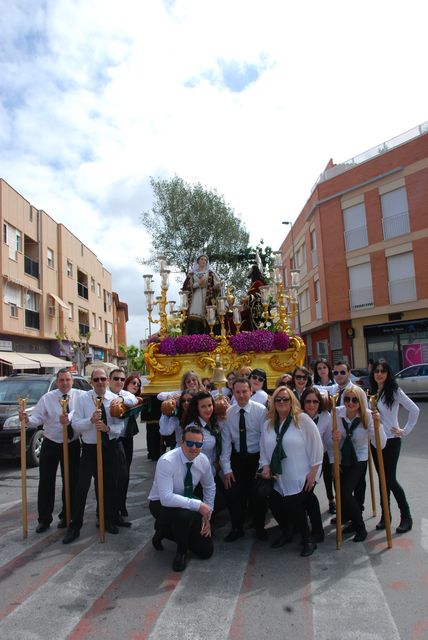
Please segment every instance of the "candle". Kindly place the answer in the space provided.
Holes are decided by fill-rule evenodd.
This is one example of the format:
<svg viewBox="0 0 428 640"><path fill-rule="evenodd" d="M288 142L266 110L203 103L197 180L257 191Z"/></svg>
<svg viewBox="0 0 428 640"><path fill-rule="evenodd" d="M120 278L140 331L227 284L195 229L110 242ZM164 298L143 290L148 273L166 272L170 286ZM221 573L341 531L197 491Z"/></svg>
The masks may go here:
<svg viewBox="0 0 428 640"><path fill-rule="evenodd" d="M180 290L179 292L180 300L180 305L181 309L187 309L188 303L188 292L184 290Z"/></svg>
<svg viewBox="0 0 428 640"><path fill-rule="evenodd" d="M169 277L170 271L168 270L164 270L162 271L161 272L161 287L164 289L168 289L169 283Z"/></svg>
<svg viewBox="0 0 428 640"><path fill-rule="evenodd" d="M281 268L282 266L282 253L279 251L275 252L274 253L274 266L277 267Z"/></svg>
<svg viewBox="0 0 428 640"><path fill-rule="evenodd" d="M144 283L144 291L146 292L150 290L152 281L152 274L145 274L143 275Z"/></svg>
<svg viewBox="0 0 428 640"><path fill-rule="evenodd" d="M233 306L233 320L235 324L240 324L241 322L241 316L240 312L239 307L235 306L234 308Z"/></svg>
<svg viewBox="0 0 428 640"><path fill-rule="evenodd" d="M213 306L209 305L208 307L207 305L207 320L209 325L213 325L215 322L215 313L216 309L215 306Z"/></svg>

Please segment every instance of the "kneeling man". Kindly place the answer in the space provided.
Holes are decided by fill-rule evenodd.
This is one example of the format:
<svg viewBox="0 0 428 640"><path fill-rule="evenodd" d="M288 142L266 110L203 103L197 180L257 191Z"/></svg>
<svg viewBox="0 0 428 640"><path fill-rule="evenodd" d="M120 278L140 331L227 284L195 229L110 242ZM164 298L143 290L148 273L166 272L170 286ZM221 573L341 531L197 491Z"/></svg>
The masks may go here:
<svg viewBox="0 0 428 640"><path fill-rule="evenodd" d="M162 537L171 537L177 544L177 550L173 563L173 571L184 571L186 564L186 555L188 550L204 560L212 556L213 550L210 521L215 499L215 484L209 460L201 451L203 440L203 430L196 426L189 426L184 431L181 446L166 452L157 463L153 485L149 495L151 513L156 519L155 528L156 532L152 541L154 547L159 551L163 550ZM203 501L194 497L194 488L200 483L203 490Z"/></svg>

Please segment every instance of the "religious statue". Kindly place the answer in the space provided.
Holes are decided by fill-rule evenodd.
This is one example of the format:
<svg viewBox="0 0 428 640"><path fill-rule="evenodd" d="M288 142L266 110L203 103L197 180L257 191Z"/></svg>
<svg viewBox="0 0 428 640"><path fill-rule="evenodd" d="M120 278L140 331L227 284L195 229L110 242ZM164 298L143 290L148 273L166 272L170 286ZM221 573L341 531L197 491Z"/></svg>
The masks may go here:
<svg viewBox="0 0 428 640"><path fill-rule="evenodd" d="M218 275L210 268L208 256L205 254L200 254L196 259L183 284L183 290L189 291L188 300L188 305L186 331L188 335L193 334L208 333L209 329L206 318L206 307L210 305L216 305L216 301L217 297L220 293L221 285Z"/></svg>
<svg viewBox="0 0 428 640"><path fill-rule="evenodd" d="M265 280L258 265L254 263L246 276L252 281L247 292L247 296L242 300L243 304L243 309L241 313L242 319L241 331L250 331L258 329L260 324L262 321L263 308L261 302L260 288L266 284Z"/></svg>

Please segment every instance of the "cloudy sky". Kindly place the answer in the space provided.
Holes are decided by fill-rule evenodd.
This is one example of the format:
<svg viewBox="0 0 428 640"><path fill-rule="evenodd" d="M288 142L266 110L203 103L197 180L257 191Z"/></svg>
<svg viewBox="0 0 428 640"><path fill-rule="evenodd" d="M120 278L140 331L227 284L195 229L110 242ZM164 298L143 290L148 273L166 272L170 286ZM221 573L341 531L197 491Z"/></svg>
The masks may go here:
<svg viewBox="0 0 428 640"><path fill-rule="evenodd" d="M61 222L90 247L113 274L113 287L129 305L128 342L136 344L146 333L142 272L136 258L147 255L150 241L140 222L140 212L151 208L150 176L166 178L176 175L217 189L246 224L253 245L262 238L277 250L286 232L280 221L297 217L330 157L340 163L427 120L426 33L428 5L424 0L361 0L357 2L338 0L126 0L0 0L1 19L0 56L0 175L29 201Z"/></svg>

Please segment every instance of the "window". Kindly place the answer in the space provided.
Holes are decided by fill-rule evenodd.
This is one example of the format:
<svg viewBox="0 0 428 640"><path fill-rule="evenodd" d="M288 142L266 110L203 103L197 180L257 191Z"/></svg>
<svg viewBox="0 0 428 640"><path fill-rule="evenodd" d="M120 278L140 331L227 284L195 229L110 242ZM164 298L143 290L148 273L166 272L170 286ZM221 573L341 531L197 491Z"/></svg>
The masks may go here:
<svg viewBox="0 0 428 640"><path fill-rule="evenodd" d="M336 323L329 326L329 336L331 348L333 350L338 350L342 348L342 340L340 327L340 323Z"/></svg>
<svg viewBox="0 0 428 640"><path fill-rule="evenodd" d="M91 278L90 281L91 285L90 283L91 292L95 293L95 280L92 276Z"/></svg>
<svg viewBox="0 0 428 640"><path fill-rule="evenodd" d="M17 258L17 252L22 252L22 239L21 232L7 223L3 223L3 242L7 244L9 248L9 258L16 260Z"/></svg>
<svg viewBox="0 0 428 640"><path fill-rule="evenodd" d="M305 244L303 244L296 250L295 254L296 268L301 268L304 264L306 261L306 251Z"/></svg>
<svg viewBox="0 0 428 640"><path fill-rule="evenodd" d="M69 302L68 303L68 318L69 320L73 320L74 318L74 307L73 303Z"/></svg>
<svg viewBox="0 0 428 640"><path fill-rule="evenodd" d="M394 304L416 300L416 288L414 267L413 252L409 252L388 257L387 259L390 303Z"/></svg>
<svg viewBox="0 0 428 640"><path fill-rule="evenodd" d="M299 303L300 311L305 311L309 306L309 293L308 289L306 289L301 293L299 295Z"/></svg>
<svg viewBox="0 0 428 640"><path fill-rule="evenodd" d="M52 249L48 248L47 249L47 263L48 267L53 268L54 268L54 253Z"/></svg>
<svg viewBox="0 0 428 640"><path fill-rule="evenodd" d="M356 311L360 309L364 309L373 307L373 294L372 281L371 266L370 261L359 265L348 267L350 287L349 295L351 311Z"/></svg>
<svg viewBox="0 0 428 640"><path fill-rule="evenodd" d="M320 284L319 280L314 281L315 302L316 319L321 319L321 303L320 288Z"/></svg>
<svg viewBox="0 0 428 640"><path fill-rule="evenodd" d="M100 317L98 317L98 329L101 333L102 329L102 318Z"/></svg>
<svg viewBox="0 0 428 640"><path fill-rule="evenodd" d="M17 318L18 316L18 308L16 304L12 303L10 303L9 306L10 313L10 317Z"/></svg>
<svg viewBox="0 0 428 640"><path fill-rule="evenodd" d="M319 357L323 357L328 358L328 342L325 340L321 341L316 342L317 353L318 358Z"/></svg>
<svg viewBox="0 0 428 640"><path fill-rule="evenodd" d="M94 313L92 313L92 327L95 328L96 328L96 314Z"/></svg>
<svg viewBox="0 0 428 640"><path fill-rule="evenodd" d="M97 283L97 297L100 298L101 298L101 287L100 283Z"/></svg>
<svg viewBox="0 0 428 640"><path fill-rule="evenodd" d="M39 295L27 289L25 295L25 326L30 328L39 329Z"/></svg>
<svg viewBox="0 0 428 640"><path fill-rule="evenodd" d="M366 215L364 203L363 203L343 209L345 247L346 251L351 251L368 245L368 241L366 221Z"/></svg>
<svg viewBox="0 0 428 640"><path fill-rule="evenodd" d="M394 237L409 233L410 229L408 211L407 195L405 187L403 187L381 195L383 235L385 240Z"/></svg>
<svg viewBox="0 0 428 640"><path fill-rule="evenodd" d="M53 296L48 295L47 299L48 307L48 316L51 317L55 317L55 300L51 297Z"/></svg>
<svg viewBox="0 0 428 640"><path fill-rule="evenodd" d="M315 268L318 264L317 252L317 248L316 229L312 230L310 234L311 246L311 254L312 268Z"/></svg>
<svg viewBox="0 0 428 640"><path fill-rule="evenodd" d="M4 301L7 304L12 304L18 307L22 307L22 302L21 287L10 282L7 282L5 286Z"/></svg>
<svg viewBox="0 0 428 640"><path fill-rule="evenodd" d="M71 278L73 277L73 263L70 261L72 260L67 259L67 276Z"/></svg>

